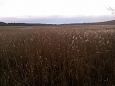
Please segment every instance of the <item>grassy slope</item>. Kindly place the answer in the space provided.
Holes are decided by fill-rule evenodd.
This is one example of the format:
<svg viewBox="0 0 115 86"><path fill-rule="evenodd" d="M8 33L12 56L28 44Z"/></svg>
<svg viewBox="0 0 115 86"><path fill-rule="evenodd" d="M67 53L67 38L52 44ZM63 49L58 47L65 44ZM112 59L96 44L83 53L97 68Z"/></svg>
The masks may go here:
<svg viewBox="0 0 115 86"><path fill-rule="evenodd" d="M39 27L41 26L35 27L0 27L0 86L114 86L115 84L115 30L115 26L98 26L94 25L96 26L45 26Z"/></svg>

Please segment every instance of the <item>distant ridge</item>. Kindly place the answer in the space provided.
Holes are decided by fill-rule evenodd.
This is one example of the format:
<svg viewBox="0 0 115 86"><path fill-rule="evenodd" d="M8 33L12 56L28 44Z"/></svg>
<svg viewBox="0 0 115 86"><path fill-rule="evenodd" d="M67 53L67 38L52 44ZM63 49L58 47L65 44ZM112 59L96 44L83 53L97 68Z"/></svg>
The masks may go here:
<svg viewBox="0 0 115 86"><path fill-rule="evenodd" d="M40 26L53 25L58 25L56 24L48 24L34 23L10 23L0 22L0 26ZM111 20L111 21L100 22L90 23L77 23L63 24L59 24L62 25L115 25L115 20Z"/></svg>
<svg viewBox="0 0 115 86"><path fill-rule="evenodd" d="M85 23L87 24L90 25L88 24L95 25L115 25L115 20L112 20L103 22L89 23Z"/></svg>
<svg viewBox="0 0 115 86"><path fill-rule="evenodd" d="M110 20L112 21L100 22L96 24L108 25L115 25L115 20Z"/></svg>
<svg viewBox="0 0 115 86"><path fill-rule="evenodd" d="M112 20L108 21L100 22L88 23L72 23L68 25L115 25L115 20ZM64 23L64 25L65 25L65 24Z"/></svg>
<svg viewBox="0 0 115 86"><path fill-rule="evenodd" d="M0 22L0 26L3 26L7 24L3 22Z"/></svg>

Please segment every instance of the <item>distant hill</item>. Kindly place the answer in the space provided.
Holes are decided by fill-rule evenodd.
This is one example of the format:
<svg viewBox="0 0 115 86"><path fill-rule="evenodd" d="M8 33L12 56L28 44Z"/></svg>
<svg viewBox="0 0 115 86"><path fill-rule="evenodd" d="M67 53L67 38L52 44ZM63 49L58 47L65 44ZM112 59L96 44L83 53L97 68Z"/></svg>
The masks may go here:
<svg viewBox="0 0 115 86"><path fill-rule="evenodd" d="M3 22L0 22L0 26L3 26L7 24Z"/></svg>
<svg viewBox="0 0 115 86"><path fill-rule="evenodd" d="M115 25L115 20L111 20L111 21L102 22L98 22L97 24L106 25Z"/></svg>
<svg viewBox="0 0 115 86"><path fill-rule="evenodd" d="M68 25L115 25L115 20L111 20L111 21L100 22L88 23L72 23ZM64 23L64 25L65 25L65 24Z"/></svg>

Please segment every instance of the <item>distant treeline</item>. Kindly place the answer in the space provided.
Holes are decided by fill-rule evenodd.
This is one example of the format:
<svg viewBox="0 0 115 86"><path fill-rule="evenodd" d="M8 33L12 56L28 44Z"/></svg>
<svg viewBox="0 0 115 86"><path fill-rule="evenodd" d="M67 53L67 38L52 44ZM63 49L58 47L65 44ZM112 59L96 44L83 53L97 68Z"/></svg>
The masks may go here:
<svg viewBox="0 0 115 86"><path fill-rule="evenodd" d="M44 26L51 25L55 25L53 24L47 24L35 23L10 23L0 22L0 26Z"/></svg>

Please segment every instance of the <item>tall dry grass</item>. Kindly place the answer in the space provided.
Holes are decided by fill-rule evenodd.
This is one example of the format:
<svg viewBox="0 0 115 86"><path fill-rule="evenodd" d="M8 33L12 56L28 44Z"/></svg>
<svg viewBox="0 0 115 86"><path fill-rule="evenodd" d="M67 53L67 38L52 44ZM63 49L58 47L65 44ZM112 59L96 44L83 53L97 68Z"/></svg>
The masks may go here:
<svg viewBox="0 0 115 86"><path fill-rule="evenodd" d="M41 27L23 27L19 28L11 27L4 27L4 29L3 30L1 26L0 33L0 86L115 86L115 29L110 27L104 26L47 26Z"/></svg>

